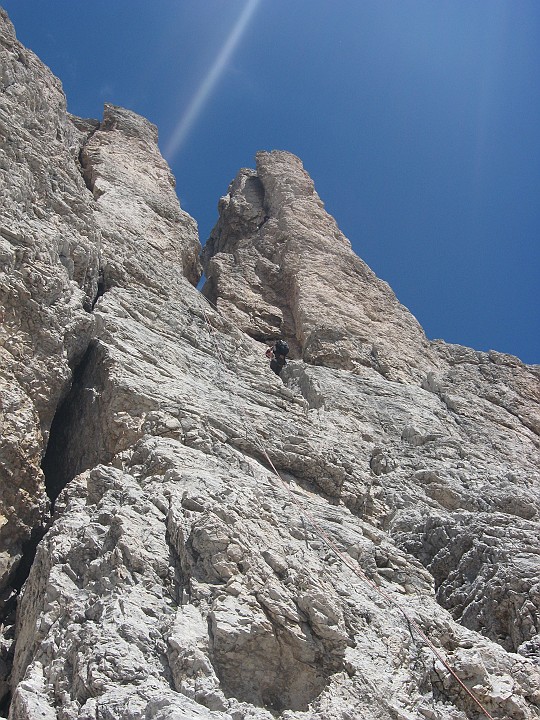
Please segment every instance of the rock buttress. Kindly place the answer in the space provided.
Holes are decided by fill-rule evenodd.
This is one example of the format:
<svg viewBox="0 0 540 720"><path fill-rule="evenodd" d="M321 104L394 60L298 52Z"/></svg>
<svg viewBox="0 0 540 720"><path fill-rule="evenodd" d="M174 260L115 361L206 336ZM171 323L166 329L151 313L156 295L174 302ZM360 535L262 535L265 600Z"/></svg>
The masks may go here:
<svg viewBox="0 0 540 720"><path fill-rule="evenodd" d="M198 283L201 273L199 259L200 245L195 221L181 209L175 191L175 179L157 147L157 128L148 121L130 110L106 104L103 120L84 145L80 154L84 177L97 202L96 220L102 232L102 274L105 287L137 283L147 287L160 288L162 273L171 271L174 276L183 275L194 285Z"/></svg>
<svg viewBox="0 0 540 720"><path fill-rule="evenodd" d="M68 480L86 463L72 458L107 457L111 438L101 444L90 439L91 428L99 427L98 412L94 412L92 426L73 426L69 443L65 446L56 438L59 451L50 452L44 467L55 478L46 483L41 465L57 409L77 417L76 407L68 408L72 379L98 329L92 311L98 298L115 283L136 282L135 271L141 283L159 285L158 272L170 272L177 282L198 282L200 246L194 221L180 209L172 176L157 148L157 131L148 121L127 110L106 106L103 121L82 120L69 115L60 83L34 54L21 45L5 12L0 9L0 164L1 181L0 258L0 614L4 629L11 627L14 603L13 590L22 582L18 568L24 553L32 553L43 524L49 519L46 485L56 493L58 477ZM0 649L0 696L5 693L5 657L11 642L9 638ZM142 263L134 260L141 242L153 247ZM88 392L81 405L93 405Z"/></svg>
<svg viewBox="0 0 540 720"><path fill-rule="evenodd" d="M285 336L296 355L310 363L367 373L373 370L390 379L409 379L436 367L436 359L416 319L400 304L387 284L377 278L367 265L356 256L334 220L326 211L299 159L286 151L259 152L256 157L256 171L242 169L219 204L219 219L204 249L203 259L207 281L203 292L240 327L255 338L262 340Z"/></svg>
<svg viewBox="0 0 540 720"><path fill-rule="evenodd" d="M34 54L20 44L4 11L0 10L0 168L1 202L0 235L0 455L2 459L0 482L0 592L8 583L21 554L21 549L35 527L43 521L47 503L40 462L56 407L69 387L71 371L84 352L93 330L94 320L87 311L97 290L100 234L93 217L93 200L86 188L76 164L76 134L66 112L66 104L60 83Z"/></svg>

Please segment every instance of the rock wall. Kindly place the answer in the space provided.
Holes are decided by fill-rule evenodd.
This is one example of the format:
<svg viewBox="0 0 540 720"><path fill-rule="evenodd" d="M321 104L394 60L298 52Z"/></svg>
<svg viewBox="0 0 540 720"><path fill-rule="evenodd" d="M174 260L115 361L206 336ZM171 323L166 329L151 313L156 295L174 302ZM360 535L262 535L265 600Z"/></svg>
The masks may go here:
<svg viewBox="0 0 540 720"><path fill-rule="evenodd" d="M17 604L16 628L5 611L4 671L10 690L9 718L115 719L332 720L477 720L483 712L451 676L441 656L496 720L531 720L540 716L538 538L539 371L509 356L428 342L415 319L355 255L320 202L298 159L287 153L259 153L256 171L241 171L220 205L221 216L204 253L209 303L193 286L199 276L196 224L178 207L169 171L157 151L155 128L131 112L108 105L101 123L68 117L59 84L33 55L19 45L4 13L2 19L2 104L10 102L10 129L21 160L3 160L13 177L0 224L8 253L2 277L4 311L11 320L2 324L3 381L2 488L22 531L17 553L6 544L12 575L25 538L48 522ZM43 194L41 218L30 213L37 183L28 155L31 149L50 176L67 176L64 191ZM282 334L294 344L293 357L279 378L269 370L263 342ZM31 111L39 98L56 98L50 134L44 138ZM19 227L28 228L30 255L18 254ZM359 572L352 573L321 536L321 531ZM33 271L40 257L43 283L34 287ZM55 277L59 291L52 304L46 295ZM424 643L414 626L428 636L439 657ZM77 210L59 212L58 197ZM46 520L47 502L54 503L52 519Z"/></svg>
<svg viewBox="0 0 540 720"><path fill-rule="evenodd" d="M0 225L0 289L1 425L0 540L2 548L0 559L0 581L2 590L8 585L32 530L43 522L47 502L40 462L56 407L69 386L71 371L83 354L93 332L94 320L89 312L97 287L100 235L92 214L92 198L86 189L77 165L76 133L66 114L66 106L60 83L38 59L16 41L12 27L3 11L0 16L1 57L0 62L0 130L1 216Z"/></svg>
<svg viewBox="0 0 540 720"><path fill-rule="evenodd" d="M535 524L538 519L538 455L540 427L540 374L538 366L528 367L512 356L427 341L418 323L354 253L322 205L299 159L287 152L258 152L256 170L241 170L219 203L220 217L203 252L207 281L203 291L229 319L260 340L284 336L304 363L291 365L285 376L288 386L295 386L314 407L335 410L337 425L348 428L353 450L370 463L353 463L340 488L340 497L356 512L365 500L358 496L358 481L371 486L373 475L383 499L380 523L399 544L420 559L435 577L438 601L462 622L514 651L538 631L539 594ZM312 365L346 369L353 373L345 376L315 371ZM356 422L366 433L355 437ZM334 448L344 441L333 437ZM325 436L336 435L331 426Z"/></svg>
<svg viewBox="0 0 540 720"><path fill-rule="evenodd" d="M10 628L14 596L23 580L27 559L49 520L49 505L42 463L54 417L71 391L72 378L78 376L96 336L96 319L91 310L97 298L110 286L122 282L122 256L129 263L138 240L150 234L158 251L153 261L140 259L139 268L149 261L166 268L169 261L179 275L197 283L199 274L198 253L200 248L194 221L180 210L174 190L174 181L157 148L157 131L144 119L120 108L106 107L103 123L70 117L60 83L35 55L18 43L6 13L0 9L0 171L1 175L0 268L0 615ZM121 256L109 258L110 216L117 214L117 230L124 233ZM56 474L71 478L74 462L63 474L51 452L48 462L54 487ZM11 642L9 637L0 650L0 665L9 658ZM155 198L148 192L145 183L153 187ZM89 447L85 448L92 458L97 453ZM91 184L99 186L97 192L90 191ZM6 689L0 678L0 695ZM72 417L78 413L71 402ZM149 280L141 269L142 282Z"/></svg>
<svg viewBox="0 0 540 720"><path fill-rule="evenodd" d="M327 213L299 159L286 151L258 152L256 171L245 169L240 171L219 204L220 218L205 247L203 255L207 280L203 293L250 335L261 340L284 336L302 359L309 363L359 372L367 375L370 370L390 379L410 380L438 366L419 323L398 301L388 285L376 277L369 267L356 256L332 217Z"/></svg>

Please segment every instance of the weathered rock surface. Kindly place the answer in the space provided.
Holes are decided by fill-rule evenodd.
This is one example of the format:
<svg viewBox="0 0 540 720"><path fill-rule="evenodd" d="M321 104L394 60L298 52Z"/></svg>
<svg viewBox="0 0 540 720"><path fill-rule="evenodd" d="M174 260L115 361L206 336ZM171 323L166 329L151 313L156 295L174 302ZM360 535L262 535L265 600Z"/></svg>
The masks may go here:
<svg viewBox="0 0 540 720"><path fill-rule="evenodd" d="M108 283L120 282L121 257L134 254L132 246L127 254L125 246L150 233L161 255L153 260L156 265L170 258L177 272L198 280L198 240L194 222L179 209L170 174L157 149L155 130L146 120L122 109L106 108L104 122L84 121L69 116L60 83L34 54L17 42L12 24L0 8L0 167L1 179L0 258L0 613L5 621L12 609L12 593L23 579L16 575L24 550L35 541L47 519L49 505L41 463L56 410L69 391L73 373L84 358L95 331L95 319L91 312L96 297L104 291L104 273L110 276ZM108 236L102 237L103 218L112 204L126 218L125 243L115 243L121 252L115 260L116 273L109 273ZM101 170L94 173L103 196L99 208L83 177L80 160L86 164L85 174L91 171L91 152ZM111 155L117 167L116 177L104 188ZM151 183L158 201L143 187L151 167ZM90 136L96 135L87 154L83 151ZM138 217L132 208L141 205ZM131 174L132 189L125 178Z"/></svg>
<svg viewBox="0 0 540 720"><path fill-rule="evenodd" d="M0 223L0 381L1 385L0 452L2 460L0 483L0 591L6 587L32 530L42 522L47 503L40 462L57 404L69 385L72 367L77 364L92 334L94 321L88 310L97 291L99 232L92 218L92 201L77 167L75 131L66 114L65 100L59 82L38 59L16 41L13 29L4 12L0 10L0 174L1 216Z"/></svg>
<svg viewBox="0 0 540 720"><path fill-rule="evenodd" d="M513 651L537 632L540 602L538 567L538 472L540 424L540 369L523 365L517 358L495 352L485 353L441 342L428 343L413 317L357 257L322 205L298 158L284 152L257 153L257 170L241 170L219 203L220 217L203 252L207 281L203 292L234 322L255 338L285 337L307 363L351 370L362 378L335 376L327 389L328 376L304 365L285 374L287 384L295 384L312 405L336 413L335 424L345 429L347 441L369 458L369 471L382 486L381 523L401 545L421 559L435 576L438 600L468 627L480 630ZM358 463L341 488L341 496L352 509L365 511L358 493L360 474ZM359 341L368 354L358 353ZM329 427L326 438L336 433Z"/></svg>
<svg viewBox="0 0 540 720"><path fill-rule="evenodd" d="M5 466L12 472L9 493L31 477L27 502L45 505L39 460L47 445L44 467L55 512L19 599L11 677L10 718L112 719L335 720L475 720L483 714L414 630L415 622L496 720L529 720L540 717L538 533L539 370L511 357L427 341L415 320L352 251L319 201L298 160L285 153L259 154L257 173L243 170L231 187L204 259L214 310L192 285L198 278L196 227L177 206L168 169L157 154L153 126L128 111L108 106L102 123L69 119L62 104L59 122L72 139L46 166L68 168L82 210L61 216L77 253L91 253L89 288L71 277L56 252L55 213L48 208L32 243L47 255L46 278L60 276L62 292L54 305L58 351L48 353L47 373L37 364L21 370L33 355L21 353L2 374L11 432ZM269 369L260 340L283 333L295 343L296 357L278 379ZM17 93L43 97L59 85L30 53L33 70L22 77ZM10 314L33 319L39 349L46 302L36 290L33 305L4 300ZM2 282L30 293L31 273L6 265ZM311 517L361 572L359 577L346 568L315 530ZM25 53L2 16L7 58ZM30 109L11 105L13 127L23 127ZM25 509L21 498L13 498L14 516ZM15 338L28 319L8 327ZM283 483L270 470L267 455L280 472ZM8 202L0 227L14 214ZM2 646L9 671L9 642ZM34 221L21 210L20 224Z"/></svg>
<svg viewBox="0 0 540 720"><path fill-rule="evenodd" d="M203 292L246 332L259 340L284 336L306 362L356 371L369 368L390 379L409 379L438 366L424 334L416 319L400 304L387 284L377 278L367 265L355 255L333 218L327 213L299 159L290 153L275 151L257 153L257 170L242 169L220 202L220 218L205 247L203 255L207 280Z"/></svg>
<svg viewBox="0 0 540 720"><path fill-rule="evenodd" d="M103 120L95 130L91 130L81 150L80 158L86 183L98 202L96 220L102 232L102 263L101 267L103 290L128 282L132 285L136 282L159 291L161 274L173 268L175 274L186 277L196 286L201 274L198 256L200 249L195 221L181 209L174 190L175 181L157 146L157 129L145 119L122 108L105 105Z"/></svg>

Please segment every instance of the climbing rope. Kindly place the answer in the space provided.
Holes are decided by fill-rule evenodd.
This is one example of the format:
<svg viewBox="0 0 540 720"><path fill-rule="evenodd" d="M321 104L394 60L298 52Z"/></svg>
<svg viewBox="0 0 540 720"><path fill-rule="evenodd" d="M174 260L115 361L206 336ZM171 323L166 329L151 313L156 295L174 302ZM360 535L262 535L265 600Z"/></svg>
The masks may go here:
<svg viewBox="0 0 540 720"><path fill-rule="evenodd" d="M421 639L485 716L490 720L495 720L477 697L462 681L444 656L430 640L416 621L396 600L374 583L351 558L341 551L333 539L322 529L312 513L305 509L281 475L273 463L254 426L244 414L240 414L247 429L247 423L251 425L252 436L275 476L294 504L298 509L303 520L307 520L317 535L337 558L355 574L358 578L369 586L381 597L400 612L408 623L409 627L413 628ZM203 310L203 314L209 330L219 360L227 370L225 362L215 335L215 329L209 321L207 313ZM205 299L219 312L218 308L206 298Z"/></svg>
<svg viewBox="0 0 540 720"><path fill-rule="evenodd" d="M257 443L275 475L292 500L298 508L302 517L308 520L316 534L328 547L357 577L370 586L373 590L394 607L403 615L410 627L414 628L424 642L443 665L489 720L495 720L474 694L462 681L451 667L446 659L429 639L415 620L389 594L385 592L366 576L357 564L353 564L350 558L342 552L320 526L312 514L304 508L275 467L266 450L255 435Z"/></svg>

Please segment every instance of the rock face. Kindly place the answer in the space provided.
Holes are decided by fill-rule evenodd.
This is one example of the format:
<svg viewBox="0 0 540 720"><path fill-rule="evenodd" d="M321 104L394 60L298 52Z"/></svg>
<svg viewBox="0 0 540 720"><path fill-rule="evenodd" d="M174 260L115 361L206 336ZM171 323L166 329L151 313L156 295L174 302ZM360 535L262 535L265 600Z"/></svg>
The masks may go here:
<svg viewBox="0 0 540 720"><path fill-rule="evenodd" d="M58 83L33 55L19 45L2 14L2 102L9 105L13 154L2 161L13 178L2 213L3 267L3 365L2 484L13 546L4 539L8 590L26 537L41 527L49 497L55 507L18 600L13 641L7 611L3 659L11 693L9 716L14 720L41 718L93 719L353 720L477 720L483 712L451 675L442 658L494 719L529 720L540 717L538 531L539 370L509 356L427 341L417 322L353 252L320 202L298 159L286 153L260 153L256 171L242 170L220 203L220 218L204 253L209 302L192 286L199 278L196 223L178 208L169 171L157 151L155 128L134 113L108 105L101 123L68 117ZM283 334L291 341L294 356L278 379L269 369L261 341ZM63 190L43 194L41 215L33 216L34 166L64 180ZM32 111L37 98L56 98L49 132L42 132ZM58 296L48 301L55 280ZM54 206L60 197L70 211Z"/></svg>
<svg viewBox="0 0 540 720"><path fill-rule="evenodd" d="M160 291L161 283L156 281L163 271L170 267L196 285L202 272L198 258L200 249L195 222L189 215L181 210L174 190L175 180L157 148L157 129L145 119L121 108L106 105L102 122L84 138L80 159L86 183L98 203L96 219L103 237L101 266L103 291L113 286L137 283ZM75 119L83 133L85 128ZM141 237L147 242L141 244Z"/></svg>
<svg viewBox="0 0 540 720"><path fill-rule="evenodd" d="M23 545L43 519L47 503L40 462L56 407L70 382L71 371L83 354L93 332L94 320L88 310L97 291L99 232L92 217L92 201L77 167L76 133L66 114L65 100L59 82L39 60L16 41L12 28L3 11L0 17L1 60L0 149L1 197L0 244L0 377L2 402L0 452L2 460L0 489L1 541L0 578L2 590L8 584L21 555Z"/></svg>
<svg viewBox="0 0 540 720"><path fill-rule="evenodd" d="M219 204L220 217L203 252L207 282L203 291L230 319L255 338L285 337L305 362L291 365L285 376L288 386L296 386L312 406L337 413L336 423L350 434L349 450L369 458L369 466L355 463L340 488L340 496L351 510L365 512L358 485L381 484L380 525L429 569L435 579L438 600L462 622L514 651L538 631L539 594L536 525L538 518L538 453L540 429L540 368L525 366L516 358L495 352L483 353L439 342L429 343L416 322L388 288L356 257L321 203L298 158L284 152L258 152L256 171L242 169ZM310 364L349 369L363 380L335 373L330 383L326 371L316 371ZM340 439L333 437L333 447L339 447ZM326 437L336 435L330 426Z"/></svg>
<svg viewBox="0 0 540 720"><path fill-rule="evenodd" d="M327 213L299 159L290 153L275 151L257 153L257 170L241 170L220 202L220 218L203 252L207 281L203 292L241 328L255 338L264 340L284 336L305 362L360 372L375 371L388 379L415 379L438 366L424 334L416 319L400 304L387 284L377 278L367 265L356 256L332 217Z"/></svg>
<svg viewBox="0 0 540 720"><path fill-rule="evenodd" d="M69 393L74 371L83 367L87 353L92 352L96 328L92 306L107 284L121 283L122 262L130 263L136 241L150 233L158 252L153 261L154 265L170 262L177 273L197 283L199 245L194 221L179 209L172 178L157 149L155 128L131 112L107 106L103 123L69 117L60 83L32 52L21 46L4 11L0 9L0 138L1 207L0 230L0 611L6 620L12 609L12 594L23 580L18 571L24 551L39 538L47 521L49 500L41 466L55 412ZM117 214L116 226L123 234L122 252L112 260L109 256L109 216ZM59 472L54 461L50 476L54 487ZM97 185L96 201L85 183ZM111 178L110 164L115 164L117 173ZM140 258L141 279L146 280ZM144 185L152 185L154 197Z"/></svg>

